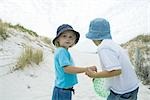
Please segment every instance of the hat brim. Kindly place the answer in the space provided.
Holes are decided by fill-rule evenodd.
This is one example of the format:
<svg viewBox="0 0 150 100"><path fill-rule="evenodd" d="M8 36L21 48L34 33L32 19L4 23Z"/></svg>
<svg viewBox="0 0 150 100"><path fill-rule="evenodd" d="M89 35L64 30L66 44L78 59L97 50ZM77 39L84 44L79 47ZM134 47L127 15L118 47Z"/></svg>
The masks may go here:
<svg viewBox="0 0 150 100"><path fill-rule="evenodd" d="M89 32L86 34L86 38L93 40L99 40L108 39L112 39L111 34L110 36L110 32L103 33L93 32Z"/></svg>

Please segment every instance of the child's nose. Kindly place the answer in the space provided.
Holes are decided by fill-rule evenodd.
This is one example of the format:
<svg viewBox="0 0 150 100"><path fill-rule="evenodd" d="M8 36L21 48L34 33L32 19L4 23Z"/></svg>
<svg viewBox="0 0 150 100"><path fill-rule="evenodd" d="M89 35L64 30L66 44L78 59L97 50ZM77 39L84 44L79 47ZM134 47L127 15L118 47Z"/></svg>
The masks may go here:
<svg viewBox="0 0 150 100"><path fill-rule="evenodd" d="M71 40L71 38L69 37L67 37L67 40Z"/></svg>

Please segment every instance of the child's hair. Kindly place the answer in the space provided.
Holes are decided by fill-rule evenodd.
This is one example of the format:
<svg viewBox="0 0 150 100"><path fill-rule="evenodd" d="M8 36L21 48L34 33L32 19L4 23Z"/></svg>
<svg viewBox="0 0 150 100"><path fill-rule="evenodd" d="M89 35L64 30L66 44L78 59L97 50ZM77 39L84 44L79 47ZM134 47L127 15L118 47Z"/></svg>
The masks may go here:
<svg viewBox="0 0 150 100"><path fill-rule="evenodd" d="M61 34L65 32L66 31L73 31L76 36L75 45L79 40L80 36L79 32L76 31L72 28L73 27L67 24L62 24L64 25L60 25L57 30L56 37L52 40L54 41L52 41L55 46L58 47L60 46L58 41L57 40Z"/></svg>
<svg viewBox="0 0 150 100"><path fill-rule="evenodd" d="M56 39L55 44L56 47L60 47L60 45L58 41Z"/></svg>

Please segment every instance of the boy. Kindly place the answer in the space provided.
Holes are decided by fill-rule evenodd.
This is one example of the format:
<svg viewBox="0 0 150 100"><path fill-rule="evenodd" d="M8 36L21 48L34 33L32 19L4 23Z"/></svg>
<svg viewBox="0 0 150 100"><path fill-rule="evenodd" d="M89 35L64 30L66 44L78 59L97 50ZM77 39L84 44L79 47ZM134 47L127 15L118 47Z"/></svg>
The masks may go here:
<svg viewBox="0 0 150 100"><path fill-rule="evenodd" d="M107 100L137 100L138 86L139 88L138 81L135 71L134 72L133 67L127 54L123 48L114 42L113 41L110 32L110 26L108 21L103 18L97 18L93 20L92 20L89 27L89 31L86 35L86 38L91 39L98 48L98 53L102 67L102 71L100 71L96 72L89 69L88 70L86 73L89 77L94 78L106 78L108 89L110 90L110 94L107 98Z"/></svg>

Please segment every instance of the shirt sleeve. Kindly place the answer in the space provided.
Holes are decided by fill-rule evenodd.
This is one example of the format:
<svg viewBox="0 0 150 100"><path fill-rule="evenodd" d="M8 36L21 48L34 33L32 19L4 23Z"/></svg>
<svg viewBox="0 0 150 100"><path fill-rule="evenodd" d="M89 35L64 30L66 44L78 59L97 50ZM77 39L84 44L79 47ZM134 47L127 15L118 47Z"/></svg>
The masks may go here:
<svg viewBox="0 0 150 100"><path fill-rule="evenodd" d="M71 65L70 56L69 52L67 50L63 49L61 49L59 53L58 59L60 66L64 67L70 65Z"/></svg>
<svg viewBox="0 0 150 100"><path fill-rule="evenodd" d="M99 51L98 54L100 58L100 60L103 66L104 70L110 71L118 69L121 69L120 62L119 63L119 58L117 57L119 57L117 53L114 51L110 49L103 49Z"/></svg>

